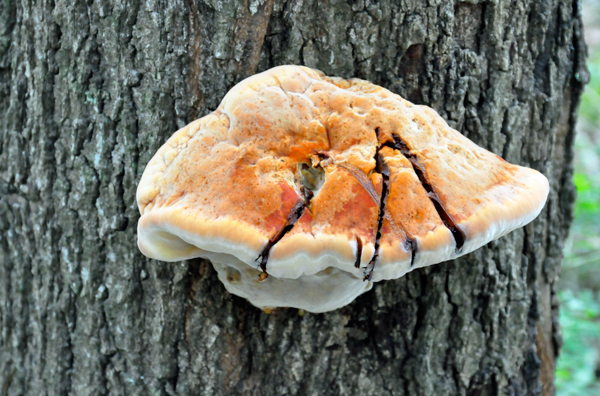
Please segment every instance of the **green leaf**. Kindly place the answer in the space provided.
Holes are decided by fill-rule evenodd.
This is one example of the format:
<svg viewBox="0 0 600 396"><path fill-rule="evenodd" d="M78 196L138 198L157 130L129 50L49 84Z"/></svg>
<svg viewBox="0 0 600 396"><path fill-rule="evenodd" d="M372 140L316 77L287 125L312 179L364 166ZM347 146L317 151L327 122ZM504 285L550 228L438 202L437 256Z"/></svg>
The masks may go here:
<svg viewBox="0 0 600 396"><path fill-rule="evenodd" d="M575 173L573 177L573 180L575 185L578 192L581 193L589 191L592 187L592 184L589 179L587 175L583 173Z"/></svg>

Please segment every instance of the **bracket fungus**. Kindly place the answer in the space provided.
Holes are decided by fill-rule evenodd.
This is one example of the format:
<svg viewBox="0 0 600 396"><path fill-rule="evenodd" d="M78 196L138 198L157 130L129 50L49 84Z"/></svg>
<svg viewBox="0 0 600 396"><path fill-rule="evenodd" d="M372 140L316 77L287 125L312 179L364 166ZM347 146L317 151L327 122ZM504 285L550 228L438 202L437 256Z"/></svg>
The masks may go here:
<svg viewBox="0 0 600 396"><path fill-rule="evenodd" d="M138 245L146 256L168 262L200 257L210 259L226 289L261 308L296 307L312 312L325 312L344 306L372 287L373 282L398 278L412 270L459 257L532 221L541 211L549 192L548 180L537 171L512 164L478 146L447 125L434 110L408 102L392 92L364 80L333 78L303 66L280 66L248 78L229 90L217 110L177 131L148 163L138 187L137 200L141 215L138 225Z"/></svg>

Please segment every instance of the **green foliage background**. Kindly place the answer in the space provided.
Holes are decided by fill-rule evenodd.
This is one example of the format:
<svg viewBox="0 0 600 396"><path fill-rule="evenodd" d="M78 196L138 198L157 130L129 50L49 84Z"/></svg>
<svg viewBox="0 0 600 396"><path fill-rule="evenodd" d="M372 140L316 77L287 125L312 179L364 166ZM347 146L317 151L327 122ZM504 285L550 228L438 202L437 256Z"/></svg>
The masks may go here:
<svg viewBox="0 0 600 396"><path fill-rule="evenodd" d="M556 376L557 396L600 396L600 110L600 0L583 0L583 10L586 38L589 48L588 66L590 74L590 82L585 90L579 112L578 133L576 141L576 152L574 180L578 194L575 206L575 218L565 252L565 258L561 279L559 297L561 304L561 312L560 317L564 343L558 362Z"/></svg>

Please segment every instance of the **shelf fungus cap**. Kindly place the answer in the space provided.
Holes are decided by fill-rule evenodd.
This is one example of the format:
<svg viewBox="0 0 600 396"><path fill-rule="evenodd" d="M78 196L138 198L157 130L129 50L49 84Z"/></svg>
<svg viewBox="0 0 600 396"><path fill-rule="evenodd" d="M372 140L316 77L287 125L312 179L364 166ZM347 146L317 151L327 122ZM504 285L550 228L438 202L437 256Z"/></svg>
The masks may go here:
<svg viewBox="0 0 600 396"><path fill-rule="evenodd" d="M453 129L431 108L415 105L381 87L362 80L330 78L315 70L298 66L280 66L248 78L231 89L215 111L177 131L148 163L138 187L137 200L141 215L138 225L138 246L146 256L167 262L199 257L210 259L227 291L245 298L259 308L294 307L313 312L325 312L344 306L372 287L372 282L400 277L413 269L459 257L533 220L542 211L549 189L547 179L537 171L512 164L478 146Z"/></svg>

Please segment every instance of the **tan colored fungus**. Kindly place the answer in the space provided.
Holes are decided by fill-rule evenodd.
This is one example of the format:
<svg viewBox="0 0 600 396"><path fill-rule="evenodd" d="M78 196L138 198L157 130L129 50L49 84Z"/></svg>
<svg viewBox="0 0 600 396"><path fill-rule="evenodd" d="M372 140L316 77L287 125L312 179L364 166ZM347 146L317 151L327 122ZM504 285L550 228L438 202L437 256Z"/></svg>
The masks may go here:
<svg viewBox="0 0 600 396"><path fill-rule="evenodd" d="M385 89L360 79L346 80L328 77L315 70L298 66L280 66L244 80L229 91L216 111L176 132L148 163L136 193L141 216L138 226L138 241L141 252L150 257L171 262L200 256L211 260L227 290L262 308L295 307L318 313L341 307L371 288L373 281L397 278L415 268L433 264L461 256L533 220L541 211L548 193L548 180L537 171L507 163L502 158L478 146L448 126L440 116L427 106L416 106Z"/></svg>

